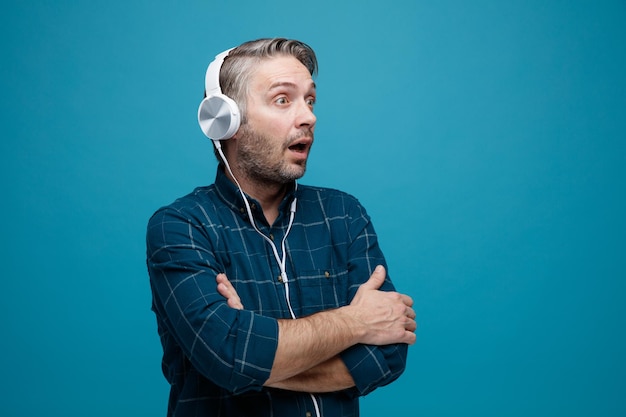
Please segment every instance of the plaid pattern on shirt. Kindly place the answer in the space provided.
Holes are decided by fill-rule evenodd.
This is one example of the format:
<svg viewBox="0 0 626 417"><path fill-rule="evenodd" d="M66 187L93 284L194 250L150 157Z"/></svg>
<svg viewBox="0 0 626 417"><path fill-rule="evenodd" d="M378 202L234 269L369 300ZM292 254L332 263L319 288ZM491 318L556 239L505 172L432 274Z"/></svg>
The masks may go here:
<svg viewBox="0 0 626 417"><path fill-rule="evenodd" d="M164 352L162 365L164 374L171 386L168 416L261 416L284 417L305 416L314 409L309 394L264 388L263 384L269 376L278 340L277 319L290 317L279 269L270 245L251 226L240 193L219 169L215 183L207 187L201 187L156 212L149 221L147 233L147 262L158 329ZM287 195L281 205L279 216L271 227L265 220L258 202L250 199L257 227L279 246L288 227L290 202L297 196L297 214L286 242L290 297L295 316L300 317L349 304L361 284L368 279L377 264L386 264L369 217L357 200L346 193L326 188L300 186ZM324 416L358 416L358 397L396 379L405 369L407 345L399 344L384 346L356 345L340 354L356 384L355 388L339 392L316 395ZM215 276L225 272L238 293L246 310L235 310L228 307L216 288ZM387 278L382 290L394 290L391 281Z"/></svg>

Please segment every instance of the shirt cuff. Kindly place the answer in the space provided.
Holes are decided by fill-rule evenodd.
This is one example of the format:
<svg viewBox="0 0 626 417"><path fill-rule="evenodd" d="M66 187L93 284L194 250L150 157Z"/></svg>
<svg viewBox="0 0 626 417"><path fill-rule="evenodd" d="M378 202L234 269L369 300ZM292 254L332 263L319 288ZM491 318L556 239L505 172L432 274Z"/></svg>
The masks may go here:
<svg viewBox="0 0 626 417"><path fill-rule="evenodd" d="M238 326L234 326L237 330L235 334L236 339L235 350L235 364L232 376L231 385L235 394L251 390L260 390L270 375L278 344L278 324L276 319L255 314L249 311L242 310L239 317L248 323Z"/></svg>
<svg viewBox="0 0 626 417"><path fill-rule="evenodd" d="M379 348L375 346L365 345L355 345L341 353L341 357L350 373L355 383L356 388L358 391L359 395L365 395L377 388L388 383L387 379L392 373L387 364L385 357Z"/></svg>

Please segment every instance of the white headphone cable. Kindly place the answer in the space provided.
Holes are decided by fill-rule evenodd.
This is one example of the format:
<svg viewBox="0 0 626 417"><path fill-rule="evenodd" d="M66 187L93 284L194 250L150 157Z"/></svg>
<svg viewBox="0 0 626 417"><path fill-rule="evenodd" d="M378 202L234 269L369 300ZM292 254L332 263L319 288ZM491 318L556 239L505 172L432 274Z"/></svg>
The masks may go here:
<svg viewBox="0 0 626 417"><path fill-rule="evenodd" d="M217 150L228 171L233 179L243 199L251 224L256 232L265 240L269 243L279 267L280 271L281 280L285 286L286 298L287 305L292 319L296 319L296 316L292 308L290 300L289 281L286 271L286 240L294 221L297 203L297 198L294 197L290 207L290 217L287 229L281 242L282 258L279 256L277 248L273 241L258 229L254 220L249 202L239 183L234 175L228 162L222 150L220 141L216 140L213 140Z"/></svg>
<svg viewBox="0 0 626 417"><path fill-rule="evenodd" d="M294 221L296 211L297 201L295 197L290 206L290 217L287 229L281 242L282 258L279 256L278 251L274 242L259 230L256 226L248 200L239 183L234 175L228 162L222 150L220 140L213 140L217 150L228 171L233 179L243 199L251 223L256 232L264 238L270 245L273 251L274 256L279 266L281 274L281 279L284 285L287 305L292 319L296 320L296 316L292 308L290 300L289 280L286 271L286 239L290 231ZM321 417L318 401L314 394L309 393L313 403L317 417Z"/></svg>

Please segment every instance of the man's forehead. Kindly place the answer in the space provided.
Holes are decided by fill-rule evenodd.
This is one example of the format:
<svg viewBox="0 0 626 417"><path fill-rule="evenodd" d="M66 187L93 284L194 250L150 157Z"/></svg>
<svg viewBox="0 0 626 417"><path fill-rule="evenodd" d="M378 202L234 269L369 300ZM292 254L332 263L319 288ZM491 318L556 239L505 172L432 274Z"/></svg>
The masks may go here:
<svg viewBox="0 0 626 417"><path fill-rule="evenodd" d="M315 84L309 71L299 60L292 56L278 56L261 60L251 76L250 81L253 87L261 88L265 90L269 90L279 88L298 88L302 87L315 89Z"/></svg>

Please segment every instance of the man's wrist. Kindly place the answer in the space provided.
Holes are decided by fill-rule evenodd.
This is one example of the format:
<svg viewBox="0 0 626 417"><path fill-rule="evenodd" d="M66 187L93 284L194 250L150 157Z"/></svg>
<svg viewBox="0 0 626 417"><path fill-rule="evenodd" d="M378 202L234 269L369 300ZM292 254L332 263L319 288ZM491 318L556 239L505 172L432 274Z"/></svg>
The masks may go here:
<svg viewBox="0 0 626 417"><path fill-rule="evenodd" d="M367 334L367 327L362 325L362 322L357 319L354 311L354 307L348 305L331 311L332 314L334 314L339 326L348 334L351 341L351 346L360 343Z"/></svg>

